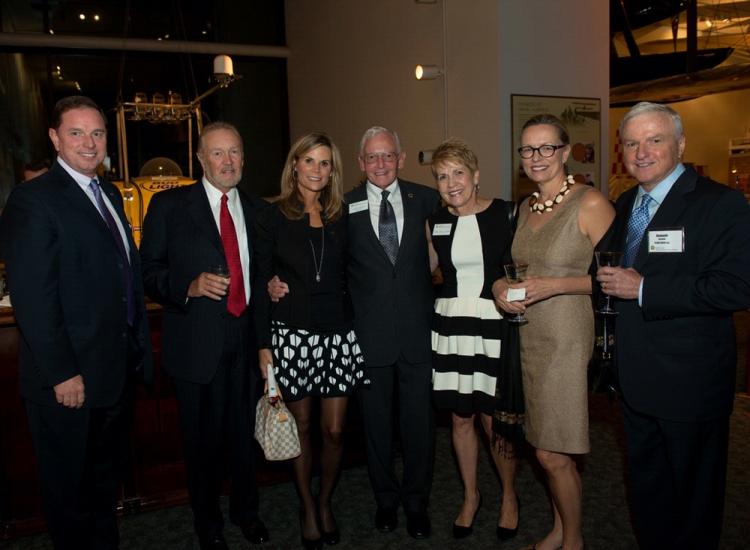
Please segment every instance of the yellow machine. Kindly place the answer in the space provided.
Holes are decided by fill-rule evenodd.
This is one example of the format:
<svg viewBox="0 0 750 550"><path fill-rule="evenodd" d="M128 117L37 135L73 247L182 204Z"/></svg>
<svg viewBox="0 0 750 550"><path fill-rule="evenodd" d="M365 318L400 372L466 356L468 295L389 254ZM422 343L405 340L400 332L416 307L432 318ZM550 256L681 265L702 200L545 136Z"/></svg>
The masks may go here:
<svg viewBox="0 0 750 550"><path fill-rule="evenodd" d="M154 194L168 189L192 184L196 181L193 177L193 118L195 118L198 135L200 135L203 125L200 101L218 89L227 87L242 76L234 74L231 59L224 54L214 58L214 70L213 79L217 84L186 105L180 94L169 92L167 97L158 93L154 94L150 103L144 93L136 93L134 102L120 102L116 109L119 167L119 172L124 178L120 181L114 181L123 197L125 214L132 227L133 235L136 245L140 245L143 222L151 199ZM183 176L180 166L171 159L160 157L149 160L141 169L138 177L131 178L129 169L126 120L141 121L159 124L187 124L187 139L189 172L187 177Z"/></svg>

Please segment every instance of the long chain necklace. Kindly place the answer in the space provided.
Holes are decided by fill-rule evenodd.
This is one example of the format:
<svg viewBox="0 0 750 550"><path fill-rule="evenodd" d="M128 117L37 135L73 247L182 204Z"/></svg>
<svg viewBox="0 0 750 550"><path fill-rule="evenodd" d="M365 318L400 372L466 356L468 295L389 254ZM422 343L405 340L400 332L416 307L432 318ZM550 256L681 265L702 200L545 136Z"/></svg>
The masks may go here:
<svg viewBox="0 0 750 550"><path fill-rule="evenodd" d="M534 192L529 201L529 206L530 212L534 213L535 212L540 215L547 212L551 212L553 208L563 200L563 198L570 190L571 185L575 183L575 180L573 176L568 174L565 179L563 185L558 193L551 199L542 202L540 199L540 195L539 191Z"/></svg>
<svg viewBox="0 0 750 550"><path fill-rule="evenodd" d="M307 238L311 247L316 273L316 282L320 282L321 278L321 273L323 264L325 241L325 233L324 226L321 226L321 245L320 264L318 264L316 253L311 239Z"/></svg>

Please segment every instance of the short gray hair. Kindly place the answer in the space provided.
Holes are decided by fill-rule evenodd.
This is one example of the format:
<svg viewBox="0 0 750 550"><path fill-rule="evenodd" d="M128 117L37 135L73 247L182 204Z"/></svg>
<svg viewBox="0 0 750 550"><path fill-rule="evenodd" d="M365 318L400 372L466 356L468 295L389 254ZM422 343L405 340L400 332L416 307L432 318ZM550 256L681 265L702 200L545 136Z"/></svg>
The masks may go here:
<svg viewBox="0 0 750 550"><path fill-rule="evenodd" d="M666 105L649 102L639 102L628 111L620 122L619 129L621 137L626 123L637 116L644 114L657 113L667 115L672 121L676 136L678 139L682 137L684 133L682 120L679 114L673 109Z"/></svg>
<svg viewBox="0 0 750 550"><path fill-rule="evenodd" d="M360 141L359 156L363 156L365 145L369 140L382 133L385 133L391 136L396 146L396 153L399 154L402 152L400 141L398 134L394 131L381 126L374 126L365 131Z"/></svg>
<svg viewBox="0 0 750 550"><path fill-rule="evenodd" d="M230 123L223 121L215 121L203 127L200 135L196 152L199 157L202 154L205 143L205 137L213 131L224 130L228 130L236 135L240 143L240 148L244 149L243 139L240 133L236 127Z"/></svg>

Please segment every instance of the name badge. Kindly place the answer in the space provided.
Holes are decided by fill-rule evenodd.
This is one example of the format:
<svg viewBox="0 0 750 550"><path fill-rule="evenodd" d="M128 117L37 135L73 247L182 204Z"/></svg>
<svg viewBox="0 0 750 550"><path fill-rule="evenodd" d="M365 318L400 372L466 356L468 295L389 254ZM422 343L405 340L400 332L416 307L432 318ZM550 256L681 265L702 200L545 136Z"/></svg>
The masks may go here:
<svg viewBox="0 0 750 550"><path fill-rule="evenodd" d="M682 253L684 250L684 228L672 228L668 229L657 229L648 231L648 249L649 253Z"/></svg>
<svg viewBox="0 0 750 550"><path fill-rule="evenodd" d="M518 301L525 300L526 296L526 288L508 288L507 293L507 301Z"/></svg>
<svg viewBox="0 0 750 550"><path fill-rule="evenodd" d="M432 236L446 236L450 235L451 231L452 224L448 223L441 223L439 224L435 224L433 228Z"/></svg>
<svg viewBox="0 0 750 550"><path fill-rule="evenodd" d="M368 200L362 200L357 202L349 204L349 214L353 214L361 211L368 210Z"/></svg>

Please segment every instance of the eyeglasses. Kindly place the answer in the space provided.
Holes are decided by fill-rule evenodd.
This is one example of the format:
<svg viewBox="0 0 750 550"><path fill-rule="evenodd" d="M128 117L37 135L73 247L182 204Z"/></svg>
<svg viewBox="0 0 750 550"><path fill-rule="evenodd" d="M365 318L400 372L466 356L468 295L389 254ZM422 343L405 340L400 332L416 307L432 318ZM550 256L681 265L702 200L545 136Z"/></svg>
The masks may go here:
<svg viewBox="0 0 750 550"><path fill-rule="evenodd" d="M366 164L375 164L379 159L386 163L391 163L395 162L398 158L398 153L394 152L388 152L384 153L369 153L362 156Z"/></svg>
<svg viewBox="0 0 750 550"><path fill-rule="evenodd" d="M524 159L529 159L533 157L535 152L538 152L541 157L548 158L553 156L557 150L566 147L566 145L559 145L545 144L539 147L523 146L518 148L517 150L520 157Z"/></svg>

